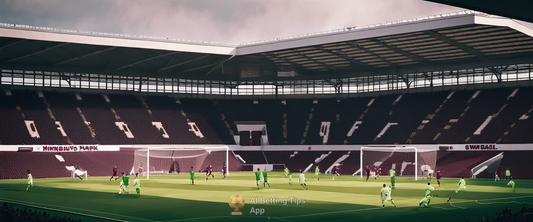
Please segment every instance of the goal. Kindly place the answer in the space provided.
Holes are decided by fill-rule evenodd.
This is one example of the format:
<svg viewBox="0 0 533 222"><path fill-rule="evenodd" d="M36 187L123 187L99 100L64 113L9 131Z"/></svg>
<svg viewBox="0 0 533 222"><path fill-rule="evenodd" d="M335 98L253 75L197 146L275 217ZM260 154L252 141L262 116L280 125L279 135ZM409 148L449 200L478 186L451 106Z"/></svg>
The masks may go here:
<svg viewBox="0 0 533 222"><path fill-rule="evenodd" d="M188 173L192 166L195 172L204 171L206 166L212 165L214 172L221 171L224 164L227 170L229 166L228 156L229 148L225 146L193 145L178 145L180 146L164 147L154 147L138 149L134 151L134 162L130 174L138 173L142 176L146 176L148 180L151 175L177 173Z"/></svg>
<svg viewBox="0 0 533 222"><path fill-rule="evenodd" d="M367 166L374 169L379 167L384 174L388 174L389 170L395 166L397 166L395 170L397 176L414 176L417 181L418 176L422 176L424 172L428 172L430 169L434 170L436 165L437 151L435 150L418 149L415 147L362 147L360 154L360 174L362 178Z"/></svg>

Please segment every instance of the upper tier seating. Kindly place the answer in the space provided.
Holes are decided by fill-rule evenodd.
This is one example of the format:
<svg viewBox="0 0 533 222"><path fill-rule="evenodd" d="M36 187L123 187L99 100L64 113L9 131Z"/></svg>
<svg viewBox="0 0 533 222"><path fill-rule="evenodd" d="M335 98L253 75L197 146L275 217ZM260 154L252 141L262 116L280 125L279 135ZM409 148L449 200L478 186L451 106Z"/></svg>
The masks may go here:
<svg viewBox="0 0 533 222"><path fill-rule="evenodd" d="M238 135L235 121L265 121L267 128L267 133L270 145L395 144L506 143L533 143L533 118L529 118L533 111L533 87L521 87L423 93L390 94L376 97L314 100L309 99L265 100L218 100L183 98L177 99L166 96L149 95L80 93L79 97L73 93L46 91L42 93L32 90L12 90L12 96L0 91L0 144L47 144L51 145L74 144L100 144L105 145L130 144L235 144L234 135ZM24 121L34 121L29 127L40 135L31 137ZM57 120L67 135L62 134L56 125ZM329 128L323 128L322 122L329 122ZM516 95L509 95L518 88ZM327 141L323 135L328 135ZM160 123L161 127L154 125Z"/></svg>

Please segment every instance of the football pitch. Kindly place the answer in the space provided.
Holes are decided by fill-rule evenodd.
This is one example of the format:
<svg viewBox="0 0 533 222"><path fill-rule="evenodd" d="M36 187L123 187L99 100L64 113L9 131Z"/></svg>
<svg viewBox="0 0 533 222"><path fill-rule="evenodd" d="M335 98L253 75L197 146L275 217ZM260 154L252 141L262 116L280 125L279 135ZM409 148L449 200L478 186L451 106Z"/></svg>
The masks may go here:
<svg viewBox="0 0 533 222"><path fill-rule="evenodd" d="M119 194L119 180L109 181L109 177L90 177L86 180L67 178L34 179L34 192L26 192L27 180L0 180L0 199L21 204L127 221L375 221L467 221L488 217L492 218L507 207L511 208L513 213L524 206L528 208L533 206L533 180L516 180L516 193L513 193L505 180L496 182L492 179L466 179L466 192L455 193L459 179L453 178L444 178L440 188L434 178L429 182L437 189L431 193L439 196L432 199L428 208L419 207L418 203L424 196L428 180L421 178L417 181L410 177L397 177L396 189L391 192L397 208L386 202L384 209L381 205L380 193L383 183L390 184L390 177L384 176L378 179L371 179L367 182L358 176L342 176L332 179L332 175L320 175L320 182L310 173L306 175L308 190L303 189L298 182L298 174L294 174L292 179L293 185L289 185L289 180L280 172L269 172L270 188L261 186L258 190L256 185L254 172L232 172L225 180L220 174L216 174L214 179L205 180L205 173L196 173L195 185L191 185L188 174L150 176L149 180L141 176L141 198L137 197L133 183L134 177L130 177L129 194ZM229 198L236 194L243 196L245 201L241 216L231 216ZM85 221L94 221L99 219L81 218ZM452 196L451 203L446 201Z"/></svg>

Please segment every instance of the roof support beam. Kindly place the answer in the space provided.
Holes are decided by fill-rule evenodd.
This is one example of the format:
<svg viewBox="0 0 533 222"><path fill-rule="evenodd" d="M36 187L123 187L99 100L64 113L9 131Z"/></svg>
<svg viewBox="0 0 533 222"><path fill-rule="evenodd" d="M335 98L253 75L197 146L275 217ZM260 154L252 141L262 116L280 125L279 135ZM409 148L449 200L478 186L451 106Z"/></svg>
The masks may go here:
<svg viewBox="0 0 533 222"><path fill-rule="evenodd" d="M499 83L500 82L502 81L501 76L503 71L507 71L505 70L509 67L507 66L501 68L497 67L488 67L488 68L496 77Z"/></svg>
<svg viewBox="0 0 533 222"><path fill-rule="evenodd" d="M94 55L109 51L114 49L118 47L111 47L109 48L108 48L101 50L90 53L85 54L77 57L66 60L56 63L51 66L54 66L59 65L67 63L84 58Z"/></svg>
<svg viewBox="0 0 533 222"><path fill-rule="evenodd" d="M8 47L19 43L25 41L24 39L18 39L20 40L15 40L11 41L8 43L4 45L0 46L0 50L1 50Z"/></svg>
<svg viewBox="0 0 533 222"><path fill-rule="evenodd" d="M349 44L357 48L358 49L370 54L383 61L387 63L388 65L392 66L396 65L395 64L386 59L375 53L365 48L357 43L353 42L346 42Z"/></svg>
<svg viewBox="0 0 533 222"><path fill-rule="evenodd" d="M108 70L114 61L115 59L118 55L120 51L121 50L115 50L115 52L113 56L109 61L105 68L105 70Z"/></svg>
<svg viewBox="0 0 533 222"><path fill-rule="evenodd" d="M321 50L334 55L340 58L342 58L350 62L350 63L366 67L368 67L370 66L366 64L358 61L353 58L350 57L342 53L342 51L338 50L334 50L326 49L325 47L321 46L317 46L315 47Z"/></svg>
<svg viewBox="0 0 533 222"><path fill-rule="evenodd" d="M266 53L260 53L268 59L272 61L278 65L278 66L282 66L277 63L270 58L268 57L273 57L273 58L281 60L286 63L290 63L292 67L303 69L307 69L307 68L299 64L293 62L289 60L282 57L280 57L274 54Z"/></svg>
<svg viewBox="0 0 533 222"><path fill-rule="evenodd" d="M299 52L300 51L294 50L293 51L301 56L318 64L325 68L330 69L328 70L333 70L334 68L321 62L306 55Z"/></svg>
<svg viewBox="0 0 533 222"><path fill-rule="evenodd" d="M3 63L7 63L15 61L21 59L36 55L50 50L70 44L71 43L60 43L40 50L32 53L21 56L11 59L1 62Z"/></svg>
<svg viewBox="0 0 533 222"><path fill-rule="evenodd" d="M225 62L223 61L228 59L226 58L224 59L223 59L214 63L198 67L189 69L188 70L184 70L173 74L179 74L188 72L197 70L202 69L216 65L220 63Z"/></svg>
<svg viewBox="0 0 533 222"><path fill-rule="evenodd" d="M325 79L325 83L326 82L333 86L335 90L335 93L340 94L342 93L343 80L341 79L336 79L336 81L334 82L330 79Z"/></svg>
<svg viewBox="0 0 533 222"><path fill-rule="evenodd" d="M421 57L415 54L405 51L394 46L389 45L386 43L378 39L370 39L370 41L375 43L390 50L403 55L420 63L429 63L428 61Z"/></svg>
<svg viewBox="0 0 533 222"><path fill-rule="evenodd" d="M426 34L430 35L430 36L445 42L456 47L461 49L473 55L477 56L481 58L485 58L487 56L480 51L476 49L465 44L459 42L448 37L437 32L437 31L430 30L425 32Z"/></svg>
<svg viewBox="0 0 533 222"><path fill-rule="evenodd" d="M205 58L209 56L209 55L205 54L207 55L202 56L189 60L185 61L175 64L164 67L155 71L156 72L160 72L168 69L177 67L191 62Z"/></svg>
<svg viewBox="0 0 533 222"><path fill-rule="evenodd" d="M205 74L203 75L206 76L208 75L212 72L225 62L229 61L230 60L236 56L237 55L232 55L232 56L226 59L219 63Z"/></svg>
<svg viewBox="0 0 533 222"><path fill-rule="evenodd" d="M147 58L134 62L118 67L113 70L118 70L138 64L155 59L166 56L181 53L179 52L170 52L168 53L167 53L155 56L151 56Z"/></svg>

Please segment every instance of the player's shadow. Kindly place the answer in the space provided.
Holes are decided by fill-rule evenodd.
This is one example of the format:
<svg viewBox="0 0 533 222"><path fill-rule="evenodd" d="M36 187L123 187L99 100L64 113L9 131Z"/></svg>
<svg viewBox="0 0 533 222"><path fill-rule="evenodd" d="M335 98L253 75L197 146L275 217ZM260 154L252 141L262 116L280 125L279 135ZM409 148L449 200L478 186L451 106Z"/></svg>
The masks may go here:
<svg viewBox="0 0 533 222"><path fill-rule="evenodd" d="M7 191L12 191L17 192L24 191L26 190L21 189L7 188L1 188L0 190Z"/></svg>
<svg viewBox="0 0 533 222"><path fill-rule="evenodd" d="M4 186L0 188L0 190L7 191L12 191L16 192L27 191L25 190L27 186L19 185L2 185Z"/></svg>
<svg viewBox="0 0 533 222"><path fill-rule="evenodd" d="M137 194L136 193L134 194L116 194L117 197L122 198L126 198L131 199L129 198L135 199L156 199L159 197L147 196L142 196L139 198Z"/></svg>

